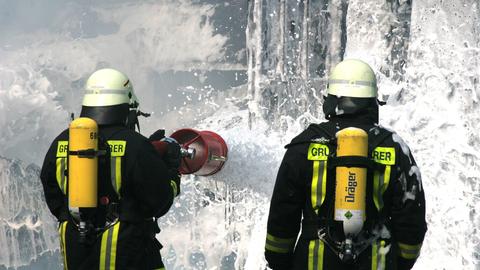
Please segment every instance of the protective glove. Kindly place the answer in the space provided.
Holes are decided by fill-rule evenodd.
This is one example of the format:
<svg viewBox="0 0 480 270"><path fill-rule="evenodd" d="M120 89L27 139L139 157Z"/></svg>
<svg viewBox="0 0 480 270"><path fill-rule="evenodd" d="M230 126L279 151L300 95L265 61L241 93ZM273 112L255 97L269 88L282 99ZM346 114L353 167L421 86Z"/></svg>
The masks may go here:
<svg viewBox="0 0 480 270"><path fill-rule="evenodd" d="M150 134L149 141L151 142L155 141L159 141L163 139L164 137L165 139L165 131L164 129L160 129L156 131L151 135Z"/></svg>
<svg viewBox="0 0 480 270"><path fill-rule="evenodd" d="M169 137L165 137L165 130L159 129L152 134L149 138L149 140L153 145L166 164L169 169L174 169L177 171L179 169L182 157L181 154L181 147L175 139Z"/></svg>
<svg viewBox="0 0 480 270"><path fill-rule="evenodd" d="M180 178L179 169L182 157L181 156L181 148L177 141L173 138L165 137L165 132L163 129L159 129L150 136L149 140L152 144L156 150L167 166L170 179L170 184L174 192L175 196L178 196L180 192Z"/></svg>
<svg viewBox="0 0 480 270"><path fill-rule="evenodd" d="M161 142L166 143L166 151L163 156L163 159L169 169L175 169L177 172L180 166L182 157L181 154L181 148L178 142L174 139L169 137L166 137L161 140Z"/></svg>

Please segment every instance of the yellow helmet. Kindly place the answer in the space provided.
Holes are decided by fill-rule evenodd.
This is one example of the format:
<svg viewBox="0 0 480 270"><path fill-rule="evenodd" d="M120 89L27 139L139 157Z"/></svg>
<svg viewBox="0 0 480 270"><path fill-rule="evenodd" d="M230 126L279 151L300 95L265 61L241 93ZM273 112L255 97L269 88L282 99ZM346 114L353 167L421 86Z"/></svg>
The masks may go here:
<svg viewBox="0 0 480 270"><path fill-rule="evenodd" d="M323 111L327 120L334 116L342 117L346 115L363 115L372 119L373 121L378 122L378 106L385 104L377 99L378 94L377 83L374 71L367 63L357 59L346 59L335 66L330 74L327 89L327 93L323 105Z"/></svg>
<svg viewBox="0 0 480 270"><path fill-rule="evenodd" d="M87 80L85 88L85 93L82 104L82 110L80 116L92 118L100 125L108 125L115 124L128 125L132 123L137 123L136 116L138 109L138 102L133 90L132 84L127 76L118 70L108 68L101 69L93 73Z"/></svg>
<svg viewBox="0 0 480 270"><path fill-rule="evenodd" d="M374 72L368 64L358 59L346 59L335 66L329 77L327 93L339 97L369 98L377 98L377 84Z"/></svg>
<svg viewBox="0 0 480 270"><path fill-rule="evenodd" d="M82 105L92 107L109 106L123 104L127 104L134 105L138 102L134 93L132 84L127 76L121 72L115 69L105 68L106 69L101 69L93 73L88 79L85 88L85 93Z"/></svg>

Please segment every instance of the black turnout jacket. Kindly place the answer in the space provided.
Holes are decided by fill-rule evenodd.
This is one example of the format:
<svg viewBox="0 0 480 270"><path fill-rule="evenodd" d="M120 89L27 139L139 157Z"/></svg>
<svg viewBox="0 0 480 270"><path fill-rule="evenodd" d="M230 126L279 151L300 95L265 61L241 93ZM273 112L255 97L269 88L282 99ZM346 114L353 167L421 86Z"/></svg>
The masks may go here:
<svg viewBox="0 0 480 270"><path fill-rule="evenodd" d="M265 256L269 266L273 269L333 270L350 269L410 269L419 255L421 246L427 229L425 218L425 202L424 191L419 170L409 148L396 133L390 132L376 124L374 120L366 118L343 118L335 116L330 121L311 125L289 144L279 169L271 201L268 223ZM366 219L364 227L370 234L376 236L362 252L353 265L347 265L339 259L336 253L323 241L319 239L318 232L333 223L332 235L342 233L333 220L333 209L335 201L335 169L331 167L331 158L336 151L335 133L346 127L357 127L367 132L369 136L369 158L379 166L375 169L368 168L366 198ZM326 154L321 158L312 158L312 154Z"/></svg>
<svg viewBox="0 0 480 270"><path fill-rule="evenodd" d="M160 217L168 211L178 190L179 177L176 169L169 169L147 138L133 130L120 126L99 126L99 150L105 150L107 154L98 157L98 206L94 208L80 208L81 220L89 220L89 229L87 234L82 234L78 227L79 219L69 210L68 201L68 152L69 134L68 130L63 131L52 143L45 157L41 173L41 179L47 204L51 212L58 220L61 251L65 269L164 269L160 253L161 245L154 236L160 231L154 217Z"/></svg>

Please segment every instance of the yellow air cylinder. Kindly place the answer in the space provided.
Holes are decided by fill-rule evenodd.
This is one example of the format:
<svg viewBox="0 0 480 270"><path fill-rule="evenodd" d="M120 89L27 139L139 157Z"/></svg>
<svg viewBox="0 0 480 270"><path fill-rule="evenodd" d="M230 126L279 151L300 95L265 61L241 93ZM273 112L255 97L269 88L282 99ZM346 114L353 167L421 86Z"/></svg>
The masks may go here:
<svg viewBox="0 0 480 270"><path fill-rule="evenodd" d="M98 167L97 156L91 154L97 152L98 148L98 138L97 140L98 128L97 123L93 120L89 118L78 118L71 122L69 129L69 145L68 168L68 183L69 207L97 207L97 178Z"/></svg>
<svg viewBox="0 0 480 270"><path fill-rule="evenodd" d="M340 166L336 168L336 183L335 204L334 219L338 221L343 221L344 232L346 236L358 234L361 230L366 217L365 209L366 199L367 169L358 167L348 167ZM357 128L350 127L341 130L336 134L337 140L337 157L348 156L355 156L368 157L368 135L364 130Z"/></svg>

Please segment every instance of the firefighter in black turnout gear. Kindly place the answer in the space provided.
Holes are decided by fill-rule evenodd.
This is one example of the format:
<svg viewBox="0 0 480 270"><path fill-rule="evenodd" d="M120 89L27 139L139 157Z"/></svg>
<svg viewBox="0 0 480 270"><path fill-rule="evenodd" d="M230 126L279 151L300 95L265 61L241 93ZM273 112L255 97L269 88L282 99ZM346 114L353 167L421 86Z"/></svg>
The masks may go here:
<svg viewBox="0 0 480 270"><path fill-rule="evenodd" d="M81 116L93 119L98 125L98 153L95 154L98 160L98 180L93 194L97 196L96 207L89 208L73 207L69 204L69 196L82 191L69 188L69 167L74 167L69 161L69 155L81 155L69 149L69 129L63 131L52 143L46 155L41 172L41 178L48 207L59 223L59 230L64 269L74 270L79 269L164 269L160 254L161 245L154 236L160 232L156 219L167 213L174 199L179 193L180 181L178 170L180 163L180 146L169 139L167 155L161 156L152 145L151 141L162 139L164 133L160 131L154 133L149 140L137 132L134 127L138 124L137 117L140 113L131 83L125 75L115 69L101 69L92 74L87 81ZM75 194L82 198L85 194Z"/></svg>
<svg viewBox="0 0 480 270"><path fill-rule="evenodd" d="M265 256L270 268L276 270L361 270L404 270L411 269L419 255L427 228L425 217L425 198L419 170L408 147L397 134L378 125L378 107L376 78L370 66L360 60L348 59L336 65L329 77L328 92L323 107L327 122L312 124L286 146L287 150L279 169L270 206L265 251ZM365 134L365 156L340 156L340 138L345 130ZM359 178L352 172L343 180L340 169L365 171L363 192Z"/></svg>

